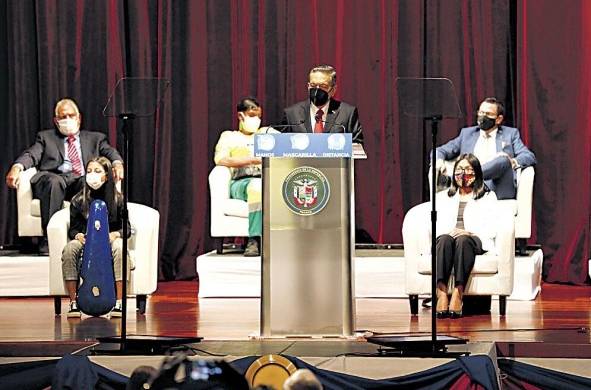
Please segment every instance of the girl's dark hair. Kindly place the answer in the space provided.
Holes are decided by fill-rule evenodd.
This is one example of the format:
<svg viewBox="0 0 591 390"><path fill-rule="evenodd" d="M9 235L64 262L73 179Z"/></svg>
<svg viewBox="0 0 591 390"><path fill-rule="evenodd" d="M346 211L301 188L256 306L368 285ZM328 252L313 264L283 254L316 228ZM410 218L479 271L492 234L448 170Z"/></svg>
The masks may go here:
<svg viewBox="0 0 591 390"><path fill-rule="evenodd" d="M459 156L454 165L454 168L452 174L452 180L450 189L448 191L448 196L452 197L456 194L459 188L454 176L456 168L460 161L465 160L470 164L474 171L475 176L475 180L473 184L473 198L478 199L484 196L489 191L488 187L484 183L482 167L477 157L471 153L467 153Z"/></svg>
<svg viewBox="0 0 591 390"><path fill-rule="evenodd" d="M107 205L109 216L109 220L114 220L117 218L118 206L122 203L123 199L122 195L116 188L112 170L112 164L106 157L96 157L88 161L86 168L87 170L90 163L99 163L106 172L107 179L105 183L96 191L89 187L85 180L83 187L72 199L72 203L77 204L85 217L88 218L90 205L94 199L103 199Z"/></svg>
<svg viewBox="0 0 591 390"><path fill-rule="evenodd" d="M248 96L241 99L237 105L237 112L244 112L252 108L258 108L261 106L260 105L256 98L252 96Z"/></svg>

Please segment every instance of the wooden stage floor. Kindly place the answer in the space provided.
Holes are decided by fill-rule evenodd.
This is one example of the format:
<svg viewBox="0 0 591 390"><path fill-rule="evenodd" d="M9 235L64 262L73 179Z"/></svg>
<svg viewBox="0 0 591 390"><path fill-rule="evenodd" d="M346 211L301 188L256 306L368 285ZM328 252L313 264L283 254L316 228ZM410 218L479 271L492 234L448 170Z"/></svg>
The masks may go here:
<svg viewBox="0 0 591 390"><path fill-rule="evenodd" d="M493 299L491 314L469 316L456 320L438 320L438 333L467 338L471 343L494 342L501 346L501 353L517 355L536 350L532 356L549 357L580 357L591 358L591 287L544 284L541 293L535 301L507 301L507 316L501 318L498 314L498 302ZM198 282L165 282L159 284L157 292L148 299L146 315L135 314L135 300L129 299L128 334L205 337L202 346L208 345L222 354L245 355L261 352L260 341L256 339L259 327L259 298L198 298ZM69 319L64 315L54 317L52 297L31 298L0 298L0 356L54 356L92 342L96 337L118 335L120 331L121 319L95 318ZM411 334L429 334L431 327L430 309L420 309L418 317L410 317L408 299L357 299L356 329L378 333ZM322 356L323 352L317 351L319 342L323 342L333 354L344 353L338 343L345 343L355 350L364 349L365 341L343 341L331 339L327 341L317 340L307 341L315 356ZM67 309L67 299L63 298L62 311ZM277 340L285 344L289 340ZM528 349L524 345L537 346ZM305 354L306 348L298 352Z"/></svg>

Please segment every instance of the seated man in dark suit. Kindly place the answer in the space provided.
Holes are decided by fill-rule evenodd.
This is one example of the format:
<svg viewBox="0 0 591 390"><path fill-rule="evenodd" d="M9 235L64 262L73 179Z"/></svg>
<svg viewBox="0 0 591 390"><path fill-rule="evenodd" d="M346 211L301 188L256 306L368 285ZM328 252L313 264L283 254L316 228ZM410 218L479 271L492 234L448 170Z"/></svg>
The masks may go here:
<svg viewBox="0 0 591 390"><path fill-rule="evenodd" d="M462 154L472 153L481 161L485 182L489 189L495 192L498 199L515 199L516 193L514 170L518 168L523 168L537 164L534 154L521 142L519 130L515 128L502 125L504 117L504 105L495 98L486 98L481 104L479 108L476 126L463 128L458 136L436 149L437 165L443 170L442 160L451 160ZM451 172L441 172L441 173L451 175Z"/></svg>
<svg viewBox="0 0 591 390"><path fill-rule="evenodd" d="M336 80L336 71L331 65L320 65L310 69L308 86L309 100L299 102L285 109L282 123L290 126L281 128L281 132L306 133L338 133L343 132L352 133L352 139L354 143L363 143L362 127L359 121L357 108L346 103L333 99L337 87Z"/></svg>
<svg viewBox="0 0 591 390"><path fill-rule="evenodd" d="M96 157L103 156L108 158L112 162L115 180L122 180L124 173L122 158L115 148L110 146L104 133L80 130L81 120L81 115L75 102L70 99L62 99L55 105L54 129L40 131L37 135L35 143L27 149L17 158L6 176L6 183L11 188L17 188L21 171L34 167L39 171L30 179L34 197L40 200L42 227L45 235L47 225L52 215L61 209L64 200L68 200L81 189L85 172L84 168L89 160ZM46 239L40 244L40 252L47 253Z"/></svg>

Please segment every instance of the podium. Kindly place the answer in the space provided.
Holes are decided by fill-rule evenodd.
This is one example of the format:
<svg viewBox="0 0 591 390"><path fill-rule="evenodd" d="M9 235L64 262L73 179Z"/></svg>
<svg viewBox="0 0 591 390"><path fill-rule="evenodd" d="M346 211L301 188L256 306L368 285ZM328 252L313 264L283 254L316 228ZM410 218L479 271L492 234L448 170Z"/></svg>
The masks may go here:
<svg viewBox="0 0 591 390"><path fill-rule="evenodd" d="M340 337L352 335L355 328L354 277L353 267L355 222L354 217L354 185L353 150L351 134L324 134L295 133L291 134L262 134L255 137L255 155L263 157L263 190L262 194L263 220L260 326L261 337L317 336Z"/></svg>

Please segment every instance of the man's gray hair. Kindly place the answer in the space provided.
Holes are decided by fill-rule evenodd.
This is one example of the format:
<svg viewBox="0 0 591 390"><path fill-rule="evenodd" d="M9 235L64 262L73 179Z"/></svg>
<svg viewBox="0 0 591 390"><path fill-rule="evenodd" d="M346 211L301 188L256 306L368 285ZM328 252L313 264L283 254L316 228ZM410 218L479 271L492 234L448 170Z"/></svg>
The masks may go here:
<svg viewBox="0 0 591 390"><path fill-rule="evenodd" d="M328 75L329 77L330 75L332 87L336 85L336 78L337 80L336 70L333 66L325 64L321 65L319 65L312 68L309 73L319 72Z"/></svg>
<svg viewBox="0 0 591 390"><path fill-rule="evenodd" d="M64 105L71 105L74 109L77 115L80 115L80 113L77 105L73 99L67 98L65 98L58 101L55 106L55 117L57 117L59 108L63 106Z"/></svg>

